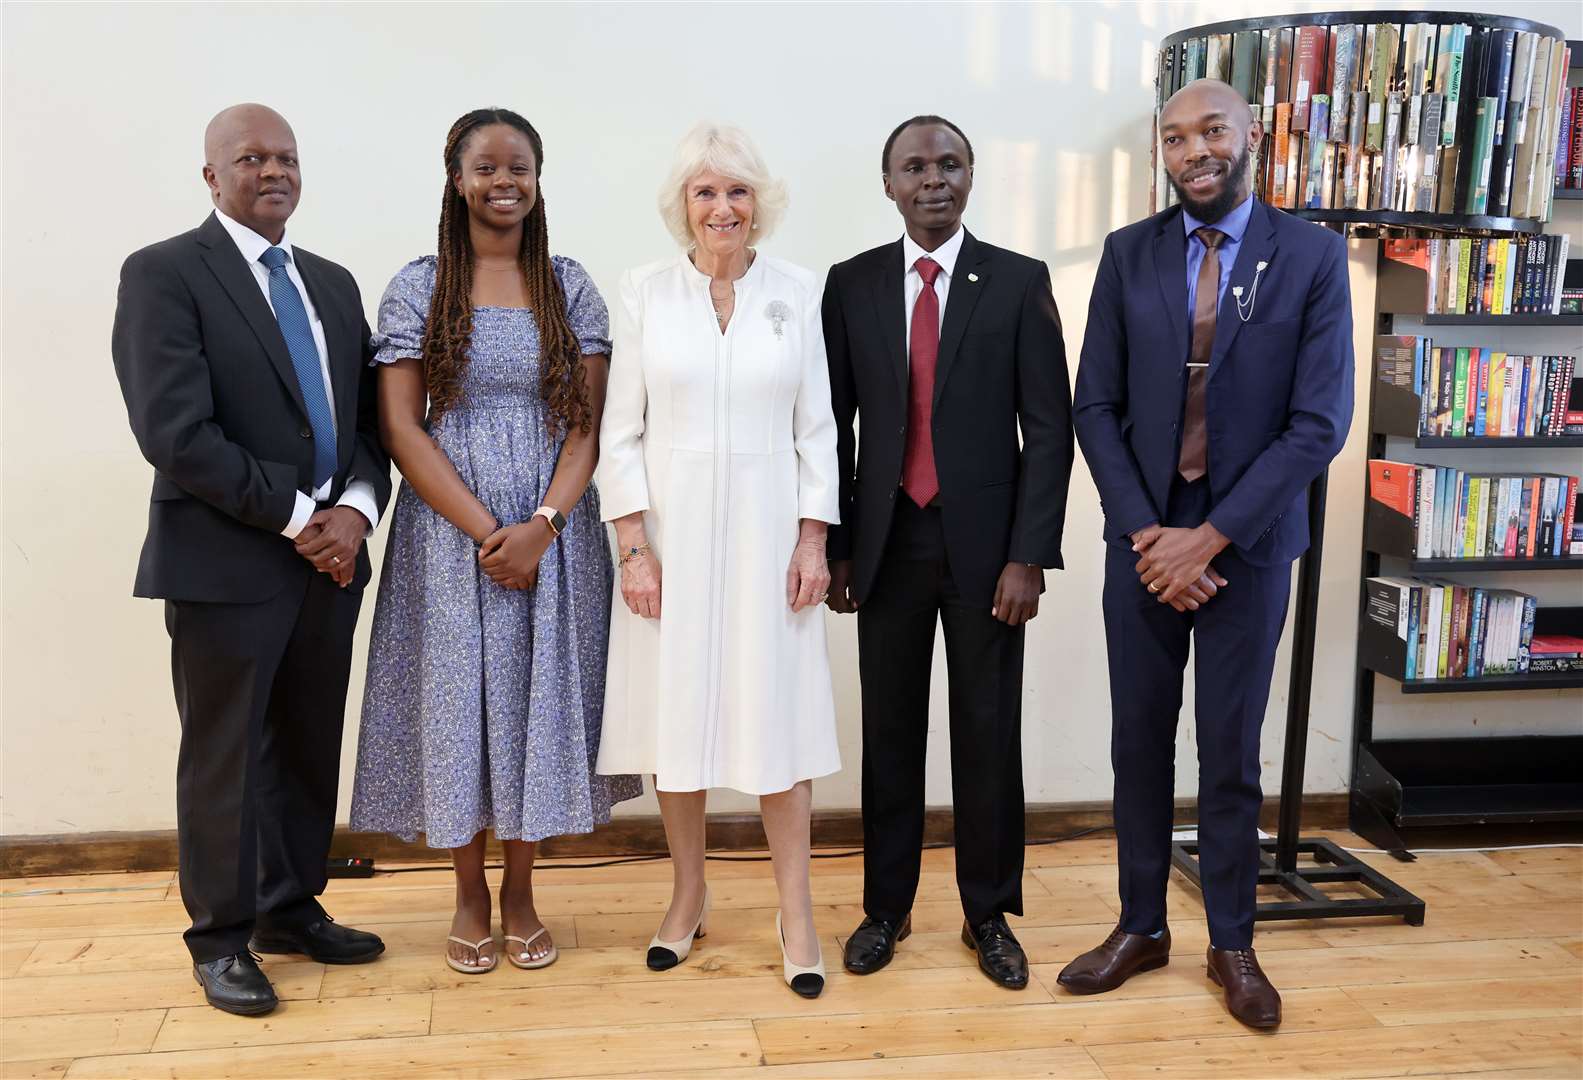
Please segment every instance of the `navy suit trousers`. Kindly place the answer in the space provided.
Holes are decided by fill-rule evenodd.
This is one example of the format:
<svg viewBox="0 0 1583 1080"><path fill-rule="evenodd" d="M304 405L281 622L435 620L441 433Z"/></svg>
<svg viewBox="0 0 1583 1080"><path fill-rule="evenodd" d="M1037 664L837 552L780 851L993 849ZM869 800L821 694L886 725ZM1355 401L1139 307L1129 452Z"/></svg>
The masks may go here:
<svg viewBox="0 0 1583 1080"><path fill-rule="evenodd" d="M1257 824L1262 798L1260 783L1260 731L1290 593L1291 564L1254 568L1229 547L1211 562L1229 584L1197 612L1178 612L1149 593L1134 569L1139 558L1125 541L1108 543L1103 598L1113 717L1112 755L1122 929L1131 933L1150 934L1165 926L1174 796L1176 726L1183 699L1182 681L1191 642L1195 661L1195 712L1199 763L1198 841L1203 894L1212 945L1226 950L1251 946L1259 859ZM1178 477L1172 488L1164 526L1197 527L1212 507L1206 479L1189 485Z"/></svg>

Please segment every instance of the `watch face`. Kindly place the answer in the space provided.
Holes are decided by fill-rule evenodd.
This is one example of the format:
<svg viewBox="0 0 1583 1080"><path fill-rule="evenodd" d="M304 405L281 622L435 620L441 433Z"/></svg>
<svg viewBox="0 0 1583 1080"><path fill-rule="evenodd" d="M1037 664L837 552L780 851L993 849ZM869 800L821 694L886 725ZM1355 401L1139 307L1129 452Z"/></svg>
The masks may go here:
<svg viewBox="0 0 1583 1080"><path fill-rule="evenodd" d="M554 529L557 534L565 530L567 521L564 515L558 511L552 513L551 522Z"/></svg>

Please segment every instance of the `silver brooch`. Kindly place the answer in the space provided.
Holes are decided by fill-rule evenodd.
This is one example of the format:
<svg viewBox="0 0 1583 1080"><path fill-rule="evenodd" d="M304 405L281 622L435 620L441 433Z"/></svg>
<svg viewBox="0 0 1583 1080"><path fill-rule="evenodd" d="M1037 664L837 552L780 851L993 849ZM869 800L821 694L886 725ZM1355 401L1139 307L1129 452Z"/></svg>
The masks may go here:
<svg viewBox="0 0 1583 1080"><path fill-rule="evenodd" d="M777 339L782 339L785 322L791 317L792 311L784 301L774 299L765 310L765 315L771 321L773 330Z"/></svg>

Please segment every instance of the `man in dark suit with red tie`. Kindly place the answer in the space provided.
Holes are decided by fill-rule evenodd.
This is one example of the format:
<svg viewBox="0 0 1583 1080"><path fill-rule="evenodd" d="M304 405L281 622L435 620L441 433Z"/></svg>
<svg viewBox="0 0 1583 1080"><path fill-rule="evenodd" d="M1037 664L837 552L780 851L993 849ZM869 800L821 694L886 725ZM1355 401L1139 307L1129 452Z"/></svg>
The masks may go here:
<svg viewBox="0 0 1583 1080"><path fill-rule="evenodd" d="M1229 1011L1249 1027L1270 1028L1280 1023L1280 997L1260 968L1251 945L1259 858L1257 823L1261 803L1259 737L1289 596L1291 565L1309 544L1306 491L1341 448L1350 425L1353 397L1352 327L1345 242L1336 233L1273 210L1250 195L1250 157L1263 135L1245 100L1224 82L1199 79L1174 95L1160 115L1161 154L1180 204L1107 237L1092 297L1076 388L1076 431L1103 502L1106 563L1103 603L1109 658L1121 919L1104 943L1068 964L1058 981L1074 993L1102 993L1171 959L1166 904L1175 782L1175 733L1190 642L1195 660L1195 712L1199 757L1198 835L1203 896L1209 928L1208 976L1224 988Z"/></svg>
<svg viewBox="0 0 1583 1080"><path fill-rule="evenodd" d="M883 968L907 933L920 872L930 671L937 620L943 625L947 655L957 879L965 916L962 938L992 981L1017 990L1027 985L1027 960L1004 916L1020 913L1024 839L1020 722L1024 626L1037 612L1045 568L1058 568L1073 444L1068 376L1059 319L1044 263L980 242L960 225L973 179L973 148L959 128L938 116L919 116L900 125L885 143L881 162L885 189L906 222L903 238L832 267L822 306L838 438L841 523L830 530L831 610L857 613L863 719L864 921L846 942L846 970L863 975Z"/></svg>
<svg viewBox="0 0 1583 1080"><path fill-rule="evenodd" d="M254 1016L274 1009L277 995L251 953L298 953L325 964L371 961L384 949L378 936L335 924L320 905L336 805L342 728L354 630L370 566L364 543L390 496L389 461L380 444L367 328L356 283L345 269L290 243L285 230L301 191L295 136L283 118L263 105L240 105L217 114L205 133L205 170L215 210L197 229L142 249L123 264L111 351L137 445L155 469L148 524L134 594L164 600L181 734L176 788L181 896L193 923L184 936L208 1003L227 1012Z"/></svg>

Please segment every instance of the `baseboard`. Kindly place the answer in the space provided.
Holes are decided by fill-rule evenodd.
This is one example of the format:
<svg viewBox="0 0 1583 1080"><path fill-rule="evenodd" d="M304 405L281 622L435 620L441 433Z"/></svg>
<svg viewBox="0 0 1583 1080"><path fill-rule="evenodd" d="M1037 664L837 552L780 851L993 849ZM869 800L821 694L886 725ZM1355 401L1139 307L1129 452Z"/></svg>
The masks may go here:
<svg viewBox="0 0 1583 1080"><path fill-rule="evenodd" d="M0 877L13 878L101 872L171 870L177 866L176 831L160 830L0 837ZM590 834L544 840L540 850L545 856L580 857L657 853L666 851L661 819L651 816L620 817ZM1039 803L1027 807L1026 825L1028 841L1050 840L1112 825L1110 802ZM383 834L355 833L338 826L332 842L331 856L364 856L383 862L443 860L444 852L418 844L409 844ZM766 838L756 814L716 814L709 817L709 841L711 850L763 850ZM863 839L859 809L815 810L812 822L813 846L820 848L860 847ZM1303 823L1307 829L1345 828L1347 820L1347 795L1340 793L1305 796ZM950 843L952 838L952 815L949 808L930 808L925 815L925 842ZM1196 821L1196 800L1178 799L1175 818L1180 824ZM1273 832L1279 800L1271 798L1262 810L1261 826ZM490 840L491 856L498 857L496 841Z"/></svg>

